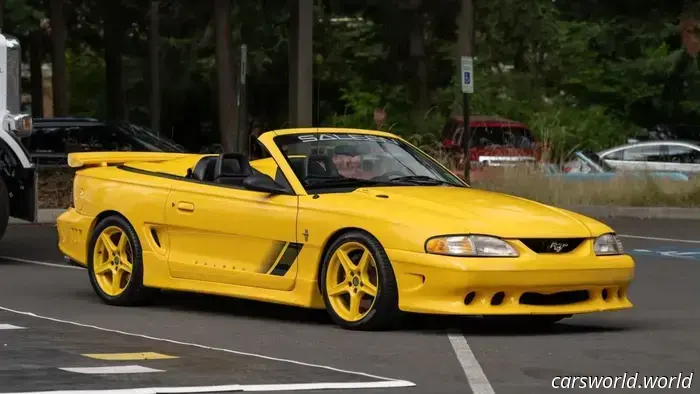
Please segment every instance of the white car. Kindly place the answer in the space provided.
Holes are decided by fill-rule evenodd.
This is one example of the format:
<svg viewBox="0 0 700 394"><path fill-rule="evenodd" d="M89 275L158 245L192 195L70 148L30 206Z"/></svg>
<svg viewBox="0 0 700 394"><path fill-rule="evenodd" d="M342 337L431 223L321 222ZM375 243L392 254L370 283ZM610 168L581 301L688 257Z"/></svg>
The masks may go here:
<svg viewBox="0 0 700 394"><path fill-rule="evenodd" d="M673 171L689 173L700 172L700 143L691 141L669 140L655 140L628 144L601 151L597 153L607 164L616 169L635 171Z"/></svg>

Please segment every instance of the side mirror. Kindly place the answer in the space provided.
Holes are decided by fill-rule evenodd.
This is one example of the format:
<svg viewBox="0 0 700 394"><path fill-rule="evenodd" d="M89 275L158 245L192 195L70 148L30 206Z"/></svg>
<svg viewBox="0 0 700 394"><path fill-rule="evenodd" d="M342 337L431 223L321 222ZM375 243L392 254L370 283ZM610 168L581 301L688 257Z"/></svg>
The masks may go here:
<svg viewBox="0 0 700 394"><path fill-rule="evenodd" d="M31 116L26 114L13 114L7 113L2 121L4 130L8 132L14 133L17 137L21 138L26 137L32 134L33 130L33 124Z"/></svg>
<svg viewBox="0 0 700 394"><path fill-rule="evenodd" d="M2 118L2 126L5 131L10 132L21 138L29 136L33 131L31 115L20 113L21 109L21 56L22 52L19 40L15 37L5 34L0 34L0 50L5 52L6 60L0 71L6 75L2 76L5 80L4 93L4 106L0 105L1 109L5 114Z"/></svg>
<svg viewBox="0 0 700 394"><path fill-rule="evenodd" d="M257 175L251 175L245 178L243 185L248 190L263 192L273 194L289 194L289 191L281 185L276 182L270 177L264 174L259 174Z"/></svg>

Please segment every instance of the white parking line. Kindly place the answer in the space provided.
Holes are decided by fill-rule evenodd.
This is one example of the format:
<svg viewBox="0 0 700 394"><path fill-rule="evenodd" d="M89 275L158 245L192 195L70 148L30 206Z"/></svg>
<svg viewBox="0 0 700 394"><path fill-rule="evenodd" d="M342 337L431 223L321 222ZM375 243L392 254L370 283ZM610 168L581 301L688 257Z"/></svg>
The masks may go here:
<svg viewBox="0 0 700 394"><path fill-rule="evenodd" d="M299 391L343 389L391 388L408 387L404 381L391 380L392 381L368 382L338 382L316 383L274 384L229 385L213 386L175 387L158 387L126 389L86 390L67 390L2 393L5 394L164 394L187 393L213 393L236 392L266 392Z"/></svg>
<svg viewBox="0 0 700 394"><path fill-rule="evenodd" d="M138 365L125 365L121 366L114 366L92 367L81 367L59 368L60 370L83 374L130 374L143 373L164 372L166 371L162 370L145 367Z"/></svg>
<svg viewBox="0 0 700 394"><path fill-rule="evenodd" d="M412 387L417 385L413 382L375 375L357 371L342 369L324 365L310 363L294 360L274 357L224 348L215 347L194 343L134 333L71 321L36 314L31 312L21 311L0 306L0 311L4 311L17 314L54 322L68 324L81 327L128 336L198 348L202 349L252 357L273 361L315 368L336 372L365 377L380 380L377 382L339 383L337 384L363 384L367 387L383 388L384 387ZM276 391L274 390L247 390L250 391ZM130 394L139 392L126 392ZM347 388L353 388L349 386L343 386Z"/></svg>
<svg viewBox="0 0 700 394"><path fill-rule="evenodd" d="M474 394L494 394L493 388L484 373L481 367L473 353L466 339L462 333L451 333L447 335L451 344L467 378L469 386Z"/></svg>
<svg viewBox="0 0 700 394"><path fill-rule="evenodd" d="M77 266L63 264L57 263L52 263L26 259L14 257L6 256L0 256L0 260L6 260L25 263L45 266L58 268L75 269L80 270L84 270L85 268Z"/></svg>
<svg viewBox="0 0 700 394"><path fill-rule="evenodd" d="M0 324L0 330L11 330L20 329L24 329L24 327L17 326L10 324Z"/></svg>
<svg viewBox="0 0 700 394"><path fill-rule="evenodd" d="M656 237L644 236L628 235L622 234L618 234L618 236L623 238L642 239L659 241L676 242L683 243L700 244L700 240L688 240L684 239L666 238Z"/></svg>

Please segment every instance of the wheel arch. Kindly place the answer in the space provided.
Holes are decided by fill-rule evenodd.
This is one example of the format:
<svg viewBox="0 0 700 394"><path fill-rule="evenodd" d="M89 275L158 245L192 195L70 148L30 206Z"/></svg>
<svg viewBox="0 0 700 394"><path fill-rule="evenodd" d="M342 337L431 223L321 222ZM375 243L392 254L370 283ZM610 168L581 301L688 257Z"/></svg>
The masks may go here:
<svg viewBox="0 0 700 394"><path fill-rule="evenodd" d="M374 238L383 248L383 245L379 239L373 234L369 231L365 229L357 227L345 227L337 230L330 234L330 235L325 241L322 247L317 266L316 279L318 291L321 292L321 282L322 284L321 276L322 274L324 261L326 256L329 251L330 246L339 238L344 235L348 233L355 232L359 232L363 233L368 236Z"/></svg>
<svg viewBox="0 0 700 394"><path fill-rule="evenodd" d="M113 216L118 216L122 218L133 226L133 225L126 216L117 211L113 210L106 210L101 212L95 217L91 223L88 231L87 238L88 242L86 242L86 251L85 257L89 256L90 242L92 238L95 227L102 221L108 217Z"/></svg>

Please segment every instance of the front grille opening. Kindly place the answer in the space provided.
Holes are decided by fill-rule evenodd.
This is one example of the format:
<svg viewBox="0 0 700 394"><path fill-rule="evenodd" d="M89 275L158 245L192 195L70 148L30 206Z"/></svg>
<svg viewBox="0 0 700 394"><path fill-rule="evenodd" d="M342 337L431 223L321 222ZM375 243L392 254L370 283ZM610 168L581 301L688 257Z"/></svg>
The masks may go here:
<svg viewBox="0 0 700 394"><path fill-rule="evenodd" d="M468 293L464 301L465 305L468 305L472 303L476 296L476 293L472 291L473 292Z"/></svg>
<svg viewBox="0 0 700 394"><path fill-rule="evenodd" d="M550 294L544 294L532 292L524 293L519 299L520 304L538 306L568 305L586 301L589 299L590 296L587 290L579 290L575 291L567 291Z"/></svg>
<svg viewBox="0 0 700 394"><path fill-rule="evenodd" d="M617 294L618 294L618 298L622 300L623 299L625 298L625 292L623 288L619 288Z"/></svg>
<svg viewBox="0 0 700 394"><path fill-rule="evenodd" d="M528 239L520 239L521 242L534 252L540 254L559 254L572 252L574 250L584 241L584 238L568 238L556 239L534 238L530 238Z"/></svg>
<svg viewBox="0 0 700 394"><path fill-rule="evenodd" d="M503 292L498 292L493 296L491 300L491 304L492 306L501 305L505 297L505 293Z"/></svg>
<svg viewBox="0 0 700 394"><path fill-rule="evenodd" d="M609 295L607 289L603 289L601 293L602 299L605 301L607 301L609 297Z"/></svg>

